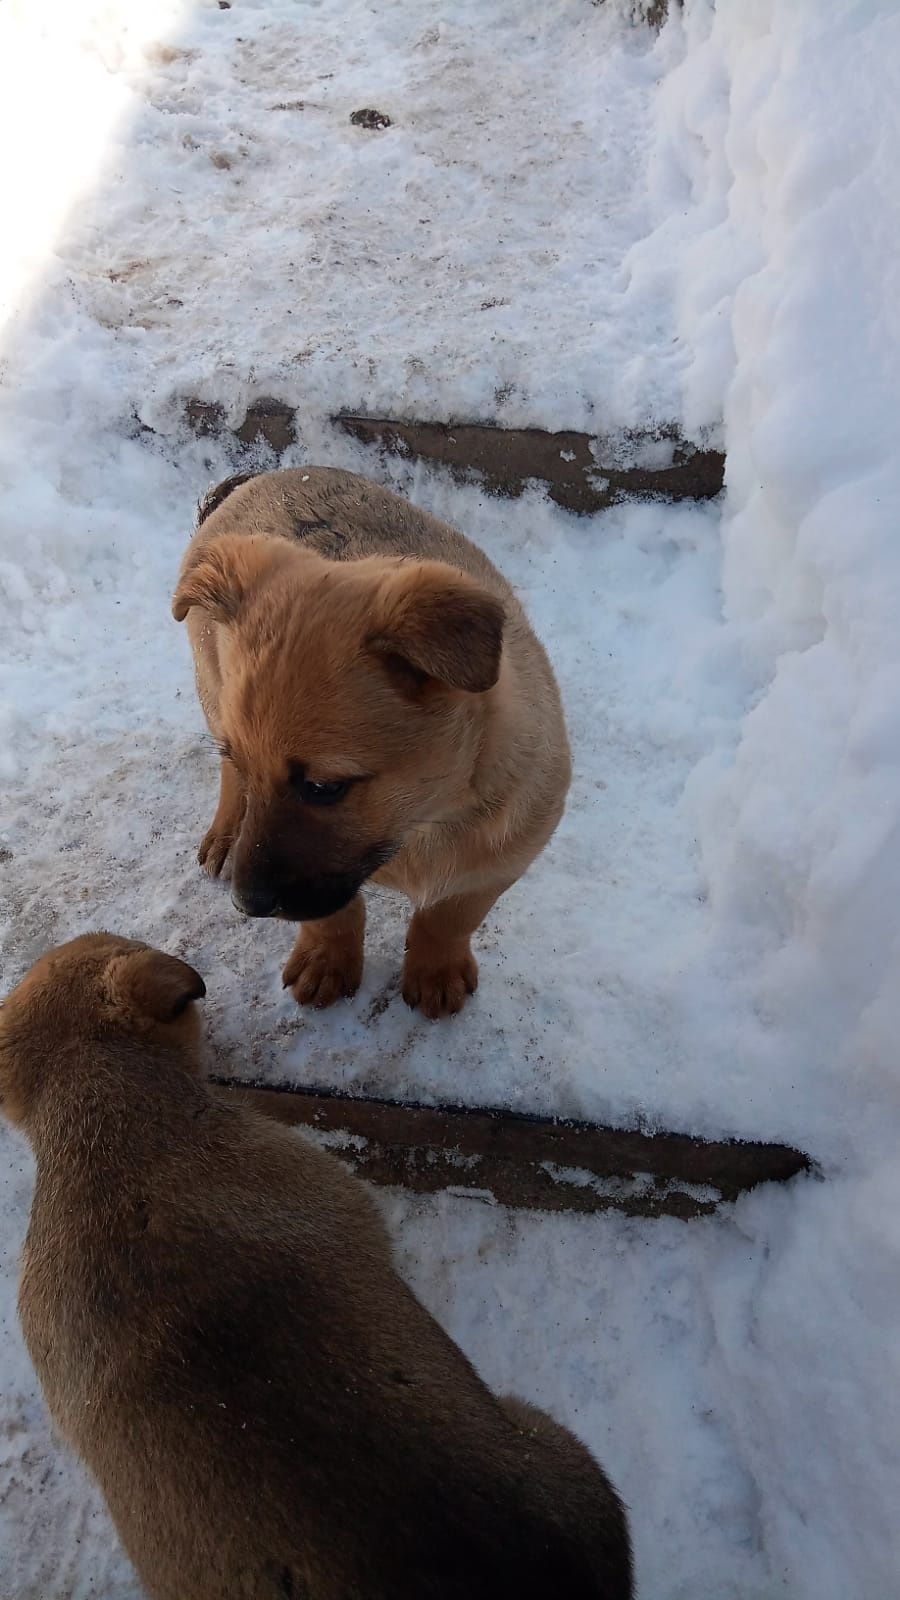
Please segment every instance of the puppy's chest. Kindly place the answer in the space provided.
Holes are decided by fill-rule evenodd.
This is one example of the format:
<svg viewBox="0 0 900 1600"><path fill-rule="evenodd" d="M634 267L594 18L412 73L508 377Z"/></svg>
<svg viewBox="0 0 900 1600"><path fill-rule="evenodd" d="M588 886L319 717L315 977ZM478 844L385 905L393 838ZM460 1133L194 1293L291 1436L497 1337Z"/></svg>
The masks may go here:
<svg viewBox="0 0 900 1600"><path fill-rule="evenodd" d="M420 833L407 843L393 860L375 874L373 880L376 884L404 894L417 909L423 909L453 894L466 893L472 886L476 873L471 840L443 828Z"/></svg>

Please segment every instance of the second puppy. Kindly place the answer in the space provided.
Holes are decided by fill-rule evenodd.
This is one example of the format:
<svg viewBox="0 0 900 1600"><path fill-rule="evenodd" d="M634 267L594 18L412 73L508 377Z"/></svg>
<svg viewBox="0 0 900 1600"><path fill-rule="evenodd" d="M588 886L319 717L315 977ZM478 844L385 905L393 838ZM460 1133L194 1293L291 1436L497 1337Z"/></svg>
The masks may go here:
<svg viewBox="0 0 900 1600"><path fill-rule="evenodd" d="M580 1600L629 1600L632 1590L629 1532L617 1494L584 1446L547 1416L516 1401L498 1400L398 1276L382 1224L366 1190L330 1155L214 1092L202 1080L198 1021L191 1003L205 992L201 977L182 961L131 941L98 933L45 955L0 1009L0 1100L33 1145L38 1173L19 1291L22 1325L52 1416L99 1481L129 1556L153 1600Z"/></svg>

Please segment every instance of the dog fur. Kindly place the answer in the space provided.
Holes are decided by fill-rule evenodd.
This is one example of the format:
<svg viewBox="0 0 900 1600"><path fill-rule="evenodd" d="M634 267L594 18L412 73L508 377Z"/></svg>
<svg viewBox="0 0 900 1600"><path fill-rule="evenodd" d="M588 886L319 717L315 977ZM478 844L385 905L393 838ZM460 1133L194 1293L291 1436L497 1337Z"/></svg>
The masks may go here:
<svg viewBox="0 0 900 1600"><path fill-rule="evenodd" d="M204 1083L199 1019L192 1001L204 994L202 978L185 963L134 941L94 933L44 956L0 1009L0 1094L4 1110L32 1141L38 1170L18 1300L25 1337L53 1418L100 1483L123 1542L152 1600L518 1600L626 1600L633 1592L626 1516L613 1488L584 1446L547 1416L516 1400L498 1400L397 1275L383 1225L365 1187L331 1156Z"/></svg>
<svg viewBox="0 0 900 1600"><path fill-rule="evenodd" d="M365 912L359 889L367 879L403 892L413 903L403 977L403 997L430 1017L458 1011L478 981L470 940L497 898L519 878L550 838L562 814L570 777L570 756L558 689L549 662L508 583L477 548L452 528L357 474L312 467L228 480L208 495L173 598L173 614L188 621L200 701L222 757L220 804L198 854L208 873L217 875L231 854L233 899L249 915L278 915L304 925L283 974L298 1002L324 1006L356 991L362 976ZM336 799L326 786L344 783Z"/></svg>

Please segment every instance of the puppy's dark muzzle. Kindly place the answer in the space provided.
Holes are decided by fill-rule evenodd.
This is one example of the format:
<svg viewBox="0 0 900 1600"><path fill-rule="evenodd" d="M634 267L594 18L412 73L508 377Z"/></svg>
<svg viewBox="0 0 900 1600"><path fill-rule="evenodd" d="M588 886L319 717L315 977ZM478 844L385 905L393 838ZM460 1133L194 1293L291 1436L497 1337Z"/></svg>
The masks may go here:
<svg viewBox="0 0 900 1600"><path fill-rule="evenodd" d="M355 879L328 882L306 886L281 886L278 890L266 885L255 884L245 887L233 886L232 899L238 910L248 917L275 917L296 922L321 920L335 914L346 907L359 891L362 880Z"/></svg>
<svg viewBox="0 0 900 1600"><path fill-rule="evenodd" d="M233 889L232 896L233 904L245 915L251 917L271 917L278 914L278 897L275 890L265 885L252 885L240 891Z"/></svg>
<svg viewBox="0 0 900 1600"><path fill-rule="evenodd" d="M238 862L232 882L232 900L238 910L248 917L275 917L294 922L318 921L339 913L353 900L369 877L392 858L398 847L392 843L381 843L371 848L362 859L354 863L353 870L340 873L319 873L312 877L293 877L288 871L262 870L261 863L254 862L250 872L244 863Z"/></svg>

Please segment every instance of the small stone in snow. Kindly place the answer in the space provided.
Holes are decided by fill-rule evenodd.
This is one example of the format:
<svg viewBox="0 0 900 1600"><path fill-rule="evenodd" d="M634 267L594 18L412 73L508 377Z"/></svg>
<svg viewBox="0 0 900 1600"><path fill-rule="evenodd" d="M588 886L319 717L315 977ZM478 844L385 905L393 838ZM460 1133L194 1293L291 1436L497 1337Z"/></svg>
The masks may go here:
<svg viewBox="0 0 900 1600"><path fill-rule="evenodd" d="M354 125L362 127L368 130L379 130L391 126L391 119L380 111L370 108L362 108L350 114L350 122Z"/></svg>

